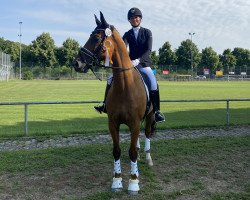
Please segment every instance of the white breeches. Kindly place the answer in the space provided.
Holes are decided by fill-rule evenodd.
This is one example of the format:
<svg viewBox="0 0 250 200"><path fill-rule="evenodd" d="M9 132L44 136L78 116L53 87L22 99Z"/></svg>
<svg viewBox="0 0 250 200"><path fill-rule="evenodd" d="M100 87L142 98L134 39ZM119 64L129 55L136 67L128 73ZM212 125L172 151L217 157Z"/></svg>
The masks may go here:
<svg viewBox="0 0 250 200"><path fill-rule="evenodd" d="M158 89L157 87L157 83L155 75L153 73L152 69L149 67L143 67L140 65L136 66L137 70L138 69L144 80L148 86L149 91L153 91ZM110 75L107 80L107 84L110 85L111 85L113 79L113 75Z"/></svg>
<svg viewBox="0 0 250 200"><path fill-rule="evenodd" d="M139 64L136 68L138 69L141 74L143 78L147 84L149 88L149 91L157 90L157 83L155 75L153 73L152 69L149 67L143 67L140 65Z"/></svg>

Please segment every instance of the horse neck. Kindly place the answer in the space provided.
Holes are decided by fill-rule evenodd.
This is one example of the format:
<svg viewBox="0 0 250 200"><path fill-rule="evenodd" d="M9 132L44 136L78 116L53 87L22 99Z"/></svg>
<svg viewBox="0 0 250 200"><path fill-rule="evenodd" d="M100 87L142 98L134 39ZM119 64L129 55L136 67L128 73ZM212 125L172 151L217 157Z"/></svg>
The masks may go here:
<svg viewBox="0 0 250 200"><path fill-rule="evenodd" d="M127 70L128 68L133 67L133 66L128 53L127 50L126 46L123 40L117 31L114 31L114 36L113 36L115 44L115 47L113 56L113 66L114 68L116 67L120 69L114 69L113 70L113 76L114 81L118 87L124 87L132 81L133 81L133 74L132 76L133 69L131 70Z"/></svg>

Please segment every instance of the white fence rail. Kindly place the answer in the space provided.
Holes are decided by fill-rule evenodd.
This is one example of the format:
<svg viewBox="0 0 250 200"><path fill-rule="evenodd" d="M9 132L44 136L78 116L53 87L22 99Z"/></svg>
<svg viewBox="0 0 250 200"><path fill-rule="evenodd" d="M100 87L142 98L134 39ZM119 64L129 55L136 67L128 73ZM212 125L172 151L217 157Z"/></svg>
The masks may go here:
<svg viewBox="0 0 250 200"><path fill-rule="evenodd" d="M0 106L3 105L15 106L20 105L24 105L24 133L26 137L28 134L28 106L31 105L39 105L58 104L85 104L100 103L103 101L99 101L95 100L93 101L71 101L53 102L0 102ZM164 102L170 103L174 103L199 102L225 102L226 104L225 108L226 110L226 122L227 126L230 126L230 108L229 103L234 101L235 102L246 101L250 101L250 99L209 99L205 100L161 100L162 103L166 103Z"/></svg>

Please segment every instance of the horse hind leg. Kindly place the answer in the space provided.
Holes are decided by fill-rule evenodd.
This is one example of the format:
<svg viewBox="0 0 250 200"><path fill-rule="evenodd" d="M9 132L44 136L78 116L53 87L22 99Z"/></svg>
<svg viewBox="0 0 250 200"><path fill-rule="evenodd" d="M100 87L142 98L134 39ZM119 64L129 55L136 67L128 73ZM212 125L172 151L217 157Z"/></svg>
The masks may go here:
<svg viewBox="0 0 250 200"><path fill-rule="evenodd" d="M139 154L140 148L140 138L138 136L137 144L136 149L137 147L137 160L140 161L140 152Z"/></svg>
<svg viewBox="0 0 250 200"><path fill-rule="evenodd" d="M145 134L146 138L145 139L145 146L144 150L146 154L146 161L148 165L149 166L153 166L153 163L150 152L151 145L149 144L151 143L150 139L153 134L154 134L155 130L155 122L153 113L152 112L146 117Z"/></svg>
<svg viewBox="0 0 250 200"><path fill-rule="evenodd" d="M149 138L145 138L145 148L144 148L146 155L146 161L148 165L149 166L153 166L153 163L150 152L150 139Z"/></svg>

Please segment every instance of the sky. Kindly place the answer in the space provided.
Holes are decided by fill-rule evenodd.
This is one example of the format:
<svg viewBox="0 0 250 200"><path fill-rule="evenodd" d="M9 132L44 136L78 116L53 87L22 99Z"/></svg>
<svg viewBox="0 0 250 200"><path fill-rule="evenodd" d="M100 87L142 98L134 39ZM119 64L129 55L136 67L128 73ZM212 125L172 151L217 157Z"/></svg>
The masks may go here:
<svg viewBox="0 0 250 200"><path fill-rule="evenodd" d="M151 30L153 34L153 50L157 52L167 40L171 45L173 50L177 49L185 39L191 39L190 33L196 33L192 36L192 40L197 46L200 51L207 47L212 47L217 53L221 54L225 49L238 47L250 49L250 0L135 0L137 1L129 0L1 0L0 25L0 36L7 40L19 42L20 22L22 22L21 28L22 38L21 36L22 43L28 45L44 32L48 32L55 41L56 46L60 47L67 38L71 38L77 40L82 47L85 44L91 32L96 26L94 18L95 13L98 17L101 10L104 15L106 20L109 24L114 25L121 35L128 31L131 27L127 19L127 13L130 8L137 7L142 11L143 17L141 25L142 26Z"/></svg>

